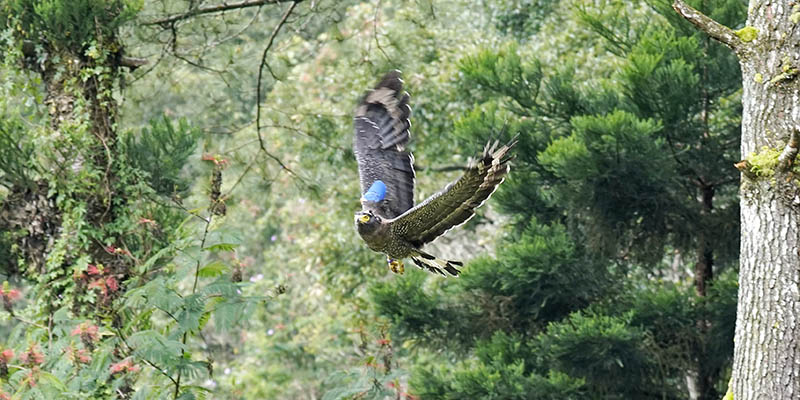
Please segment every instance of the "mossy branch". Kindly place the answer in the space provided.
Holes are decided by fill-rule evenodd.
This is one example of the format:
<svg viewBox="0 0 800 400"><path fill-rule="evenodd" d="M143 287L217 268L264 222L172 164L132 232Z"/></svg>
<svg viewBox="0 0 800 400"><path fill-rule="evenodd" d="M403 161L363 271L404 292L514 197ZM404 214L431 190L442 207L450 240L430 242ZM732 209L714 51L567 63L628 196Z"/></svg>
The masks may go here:
<svg viewBox="0 0 800 400"><path fill-rule="evenodd" d="M694 8L687 4L682 0L674 0L672 6L675 11L692 24L712 38L724 44L739 54L746 48L745 43L755 39L751 34L755 28L745 31L747 38L741 36L731 29L721 24Z"/></svg>

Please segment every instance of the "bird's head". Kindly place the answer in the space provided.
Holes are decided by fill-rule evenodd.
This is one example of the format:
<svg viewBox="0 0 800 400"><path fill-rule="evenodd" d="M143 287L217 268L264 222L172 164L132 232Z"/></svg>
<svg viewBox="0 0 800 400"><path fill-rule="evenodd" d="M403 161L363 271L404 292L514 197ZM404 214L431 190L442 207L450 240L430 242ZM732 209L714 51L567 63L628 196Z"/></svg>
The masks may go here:
<svg viewBox="0 0 800 400"><path fill-rule="evenodd" d="M375 214L370 210L365 211L360 211L355 214L355 223L357 228L360 233L369 233L377 229L380 225L381 221L381 217Z"/></svg>

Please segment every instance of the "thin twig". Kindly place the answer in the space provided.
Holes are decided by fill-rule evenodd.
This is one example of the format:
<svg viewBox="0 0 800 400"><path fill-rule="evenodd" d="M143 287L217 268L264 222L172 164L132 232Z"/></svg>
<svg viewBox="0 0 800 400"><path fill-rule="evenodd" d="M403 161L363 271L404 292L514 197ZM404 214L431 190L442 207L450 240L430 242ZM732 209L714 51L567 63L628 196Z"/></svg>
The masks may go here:
<svg viewBox="0 0 800 400"><path fill-rule="evenodd" d="M160 373L165 376L173 382L173 384L177 384L174 378L171 377L166 371L166 370L160 367L146 358L139 355L139 359L140 358ZM121 330L116 328L111 328L114 329L117 335L122 341L131 353L135 353L136 350L128 344L126 339Z"/></svg>
<svg viewBox="0 0 800 400"><path fill-rule="evenodd" d="M381 0L378 0L376 5L375 10L373 21L373 35L376 45L379 50L390 63L395 64L392 60L384 50L380 44L377 32L378 28L378 20L379 12L381 5Z"/></svg>
<svg viewBox="0 0 800 400"><path fill-rule="evenodd" d="M262 54L261 61L259 67L257 81L256 104L257 108L256 117L256 130L258 135L260 147L263 151L267 152L260 130L261 126L260 124L261 116L260 107L262 87L263 70L267 63L266 61L268 53L272 46L276 37L280 30L286 22L289 16L297 4L297 2L293 2L287 9L279 22L272 31L267 44Z"/></svg>
<svg viewBox="0 0 800 400"><path fill-rule="evenodd" d="M220 197L224 199L227 198L232 194L234 190L248 173L252 168L255 163L255 160L248 164L229 190L225 194Z"/></svg>
<svg viewBox="0 0 800 400"><path fill-rule="evenodd" d="M259 141L261 151L277 163L283 169L287 171L292 175L302 180L293 170L289 168L276 156L267 150L261 132L261 98L263 71L265 66L269 66L266 61L268 53L272 46L276 37L281 29L285 24L293 10L300 1L294 1L287 9L279 22L273 30L269 38L268 43L263 52L259 68L257 82L256 105L256 129Z"/></svg>
<svg viewBox="0 0 800 400"><path fill-rule="evenodd" d="M266 125L263 127L272 128L277 128L289 130L301 135L311 138L317 141L327 147L333 148L338 150L345 151L345 148L328 142L317 136L312 134L309 132L295 127L279 124L275 124L271 125Z"/></svg>
<svg viewBox="0 0 800 400"><path fill-rule="evenodd" d="M17 320L23 323L40 328L41 329L47 330L49 333L50 329L49 328L45 326L40 324L26 319L19 316L15 314L12 314L12 317Z"/></svg>
<svg viewBox="0 0 800 400"><path fill-rule="evenodd" d="M192 66L205 71L214 73L219 75L220 77L226 85L226 86L230 87L230 84L225 80L223 75L226 71L216 69L202 65L198 62L193 61L184 56L177 53L177 51L173 51L171 54L178 59Z"/></svg>
<svg viewBox="0 0 800 400"><path fill-rule="evenodd" d="M304 0L247 0L236 3L224 3L220 5L208 6L202 7L179 14L151 21L144 22L142 25L167 25L199 15L222 12L238 9L262 6L272 4L277 4L291 1L295 3L298 3Z"/></svg>

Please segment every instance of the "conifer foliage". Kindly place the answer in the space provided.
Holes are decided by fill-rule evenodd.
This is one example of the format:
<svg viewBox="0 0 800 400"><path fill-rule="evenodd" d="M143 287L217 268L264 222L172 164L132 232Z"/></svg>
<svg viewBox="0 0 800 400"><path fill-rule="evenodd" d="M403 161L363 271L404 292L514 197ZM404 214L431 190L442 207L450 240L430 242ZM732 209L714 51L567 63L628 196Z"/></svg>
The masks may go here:
<svg viewBox="0 0 800 400"><path fill-rule="evenodd" d="M421 398L603 398L682 398L717 399L724 393L731 364L736 291L734 266L738 255L738 171L730 167L738 158L740 91L738 62L716 43L688 28L665 3L655 2L645 9L634 10L625 2L604 2L604 7L579 7L573 14L596 39L596 43L616 56L614 72L608 77L576 77L576 65L546 66L512 43L499 50L481 50L460 60L464 89L482 102L456 125L460 137L471 141L502 129L521 132L520 148L511 178L496 196L498 208L515 222L506 242L497 247L496 257L476 259L468 265L462 278L441 288L416 288L405 297L396 294L408 289L405 284L379 284L371 292L380 312L394 321L399 336L436 349L439 342L458 341L457 364L431 362L418 367L410 385ZM723 1L703 3L732 25L743 19L743 4ZM427 320L419 317L420 310L440 317ZM649 24L634 22L643 17Z"/></svg>

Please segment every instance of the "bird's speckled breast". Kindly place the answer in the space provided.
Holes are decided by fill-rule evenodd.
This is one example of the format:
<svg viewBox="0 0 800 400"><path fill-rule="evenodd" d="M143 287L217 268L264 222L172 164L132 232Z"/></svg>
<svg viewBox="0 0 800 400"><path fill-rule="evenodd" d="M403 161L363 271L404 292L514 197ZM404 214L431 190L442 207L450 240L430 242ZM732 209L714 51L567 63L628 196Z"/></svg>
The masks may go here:
<svg viewBox="0 0 800 400"><path fill-rule="evenodd" d="M389 258L396 259L401 259L410 256L413 252L413 248L402 240L394 236L391 227L387 225L383 225L378 229L372 232L365 232L359 229L357 224L357 229L360 235L370 249L374 251L386 254Z"/></svg>

